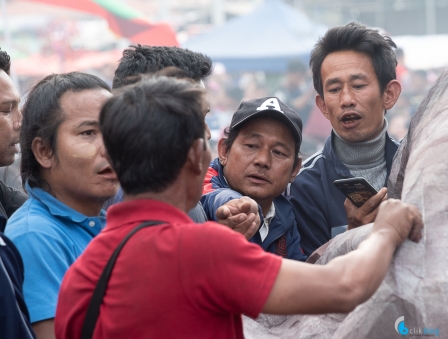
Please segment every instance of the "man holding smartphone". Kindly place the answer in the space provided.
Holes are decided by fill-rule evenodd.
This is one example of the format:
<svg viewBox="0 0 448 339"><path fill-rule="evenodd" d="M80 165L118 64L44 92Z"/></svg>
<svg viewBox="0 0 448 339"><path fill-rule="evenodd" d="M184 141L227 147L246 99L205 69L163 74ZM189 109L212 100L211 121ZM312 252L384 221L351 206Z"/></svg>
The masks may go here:
<svg viewBox="0 0 448 339"><path fill-rule="evenodd" d="M312 69L314 86L317 92L316 104L327 119L331 122L333 130L323 149L307 159L298 175L287 191L288 198L294 206L294 212L302 240L301 244L307 256L337 234L349 229L375 221L380 202L387 198L386 183L398 144L387 135L388 122L385 118L386 111L394 106L401 92L401 85L396 79L396 56L393 49L397 45L387 36L382 36L375 30L358 23L350 23L345 26L332 28L318 41L311 54L310 65ZM334 185L334 180L363 177L379 192L360 207L353 205Z"/></svg>

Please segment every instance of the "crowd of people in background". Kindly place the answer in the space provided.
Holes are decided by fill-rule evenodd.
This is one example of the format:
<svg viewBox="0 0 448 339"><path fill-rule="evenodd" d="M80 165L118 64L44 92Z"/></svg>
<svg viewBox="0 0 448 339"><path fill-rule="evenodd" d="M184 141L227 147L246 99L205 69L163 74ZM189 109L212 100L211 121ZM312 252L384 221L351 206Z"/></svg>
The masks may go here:
<svg viewBox="0 0 448 339"><path fill-rule="evenodd" d="M211 144L213 154L217 154L217 143L224 129L230 122L232 113L237 105L242 101L270 95L275 95L291 107L299 112L304 122L304 143L301 151L305 158L313 154L322 147L331 127L321 115L314 103L314 95L311 74L307 66L308 60L298 59L291 61L284 73L267 73L263 71L231 72L227 71L224 65L219 63L214 63L214 71L206 80L209 99L211 106L211 113L206 117L212 133ZM400 141L407 132L410 120L417 109L425 94L439 76L444 69L408 69L405 62L406 56L400 47L396 51L398 60L397 77L402 85L402 92L397 103L388 113L389 126L388 130L391 136ZM111 60L98 67L90 68L87 72L98 76L111 86L117 60ZM58 51L61 55L61 61L68 48L63 48L66 38L62 36L57 39L48 39L48 45L42 50L49 49ZM21 78L20 87L25 94L40 77L33 76ZM64 25L64 32L68 35L73 26L72 22L64 23L57 21L51 25ZM48 31L40 32L41 36L49 35ZM71 51L76 59L76 52Z"/></svg>
<svg viewBox="0 0 448 339"><path fill-rule="evenodd" d="M261 71L254 72L232 73L227 72L224 65L219 63L213 63L213 73L205 80L210 106L210 112L206 118L211 134L210 142L213 155L217 157L217 144L224 130L230 123L232 114L241 101L266 96L272 93L299 112L303 120L303 136L302 155L305 159L322 148L332 126L322 115L314 102L315 92L313 88L311 74L305 61L298 59L291 62L285 74L267 74ZM403 52L399 47L396 51L398 64L397 69L397 77L402 85L402 92L396 104L388 113L388 132L396 140L401 140L406 134L411 120L426 93L444 69L420 70L410 70L405 65ZM4 181L16 188L21 189L21 183L17 161L14 166L7 169L0 168L0 178ZM89 71L102 79L111 86L115 67L113 62L97 69L93 69ZM26 91L38 78L31 78L22 83L22 88ZM288 86L293 86L295 91L289 91ZM300 104L294 107L293 100Z"/></svg>

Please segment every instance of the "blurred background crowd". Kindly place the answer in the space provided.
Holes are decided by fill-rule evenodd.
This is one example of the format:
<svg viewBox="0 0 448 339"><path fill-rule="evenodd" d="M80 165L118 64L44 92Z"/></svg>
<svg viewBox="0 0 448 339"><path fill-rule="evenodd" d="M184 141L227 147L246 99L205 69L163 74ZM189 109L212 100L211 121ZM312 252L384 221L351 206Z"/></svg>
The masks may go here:
<svg viewBox="0 0 448 339"><path fill-rule="evenodd" d="M387 113L390 135L399 140L405 136L410 120L428 90L448 64L448 10L448 0L350 0L344 1L322 0L82 0L0 0L0 46L12 56L12 76L24 100L30 87L46 75L77 70L92 73L111 83L116 65L123 49L132 44L176 45L209 55L214 62L214 71L206 83L211 110L206 119L212 131L212 146L214 150L223 130L229 123L232 114L242 100L274 95L299 112L304 122L304 138L302 153L305 158L321 148L332 128L314 104L315 93L308 65L310 51L317 40L330 27L357 20L390 35L398 47L396 51L398 59L397 76L402 85L402 93L395 107ZM17 186L18 177L10 173L8 182Z"/></svg>

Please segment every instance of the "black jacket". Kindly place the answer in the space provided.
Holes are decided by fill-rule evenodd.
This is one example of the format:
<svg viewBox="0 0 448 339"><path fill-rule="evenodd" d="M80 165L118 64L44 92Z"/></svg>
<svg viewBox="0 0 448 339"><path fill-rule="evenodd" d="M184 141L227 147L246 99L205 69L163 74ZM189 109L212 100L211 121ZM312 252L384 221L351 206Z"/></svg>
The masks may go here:
<svg viewBox="0 0 448 339"><path fill-rule="evenodd" d="M11 187L7 185L2 181L0 179L0 232L4 232L6 224L6 220L24 203L27 198L27 196L23 193L18 190Z"/></svg>
<svg viewBox="0 0 448 339"><path fill-rule="evenodd" d="M345 196L334 186L333 182L338 179L344 179L353 177L347 168L337 156L332 147L332 139L334 136L332 131L331 136L327 139L323 149L310 157L304 162L299 173L287 191L287 197L294 207L294 213L301 239L301 245L306 255L308 256L319 247L331 239L331 228L336 227L343 226L348 224L346 213L344 206ZM386 140L385 153L387 172L387 176L384 185L385 187L391 169L393 157L399 145L386 133Z"/></svg>
<svg viewBox="0 0 448 339"><path fill-rule="evenodd" d="M24 300L22 288L24 277L24 269L22 260L18 251L11 241L0 232L0 324L0 338L17 338L30 339L35 338L30 322L29 314Z"/></svg>

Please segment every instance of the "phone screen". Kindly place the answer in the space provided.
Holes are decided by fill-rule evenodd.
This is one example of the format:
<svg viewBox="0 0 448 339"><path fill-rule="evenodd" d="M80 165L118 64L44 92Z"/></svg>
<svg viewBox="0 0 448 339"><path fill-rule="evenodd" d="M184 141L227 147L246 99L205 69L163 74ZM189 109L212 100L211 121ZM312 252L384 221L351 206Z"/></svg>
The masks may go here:
<svg viewBox="0 0 448 339"><path fill-rule="evenodd" d="M361 177L356 177L358 178L353 178L337 180L334 181L335 186L356 206L359 207L363 205L369 198L378 193L368 182L365 178Z"/></svg>

